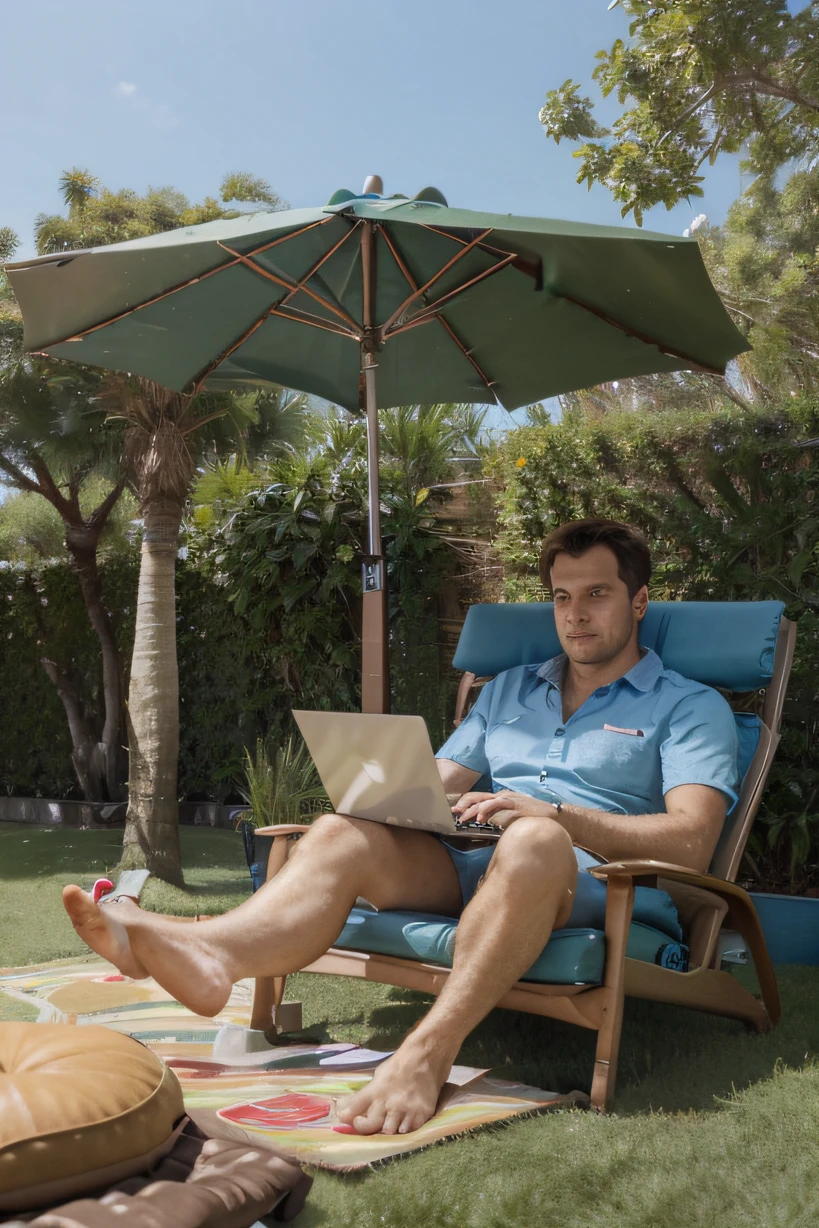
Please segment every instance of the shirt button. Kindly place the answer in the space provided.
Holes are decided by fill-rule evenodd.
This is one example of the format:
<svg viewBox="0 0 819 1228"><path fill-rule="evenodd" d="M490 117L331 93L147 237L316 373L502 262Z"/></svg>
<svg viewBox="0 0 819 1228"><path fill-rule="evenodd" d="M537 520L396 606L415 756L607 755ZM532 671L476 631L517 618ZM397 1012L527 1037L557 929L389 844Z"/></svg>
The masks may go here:
<svg viewBox="0 0 819 1228"><path fill-rule="evenodd" d="M564 736L565 732L566 731L562 728L558 728L555 732L555 737L560 737Z"/></svg>

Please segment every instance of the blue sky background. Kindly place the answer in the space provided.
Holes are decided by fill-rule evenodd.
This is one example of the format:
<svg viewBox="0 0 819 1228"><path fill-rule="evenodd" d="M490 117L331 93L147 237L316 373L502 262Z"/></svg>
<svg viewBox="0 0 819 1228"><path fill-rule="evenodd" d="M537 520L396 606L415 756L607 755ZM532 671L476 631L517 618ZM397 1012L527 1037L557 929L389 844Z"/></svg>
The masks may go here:
<svg viewBox="0 0 819 1228"><path fill-rule="evenodd" d="M112 188L173 184L194 200L215 191L225 171L241 168L262 175L295 206L321 204L337 186L359 189L367 173L381 173L387 191L412 193L432 182L454 205L526 214L575 217L591 222L619 222L619 208L601 187L588 191L575 183L576 163L566 142L557 147L545 138L537 118L546 90L571 77L589 83L595 50L628 33L622 10L606 11L607 0L421 0L342 5L335 0L294 3L281 0L83 0L43 0L33 5L3 4L4 97L14 103L14 121L6 126L0 202L0 223L15 227L30 253L32 219L39 212L60 210L59 173L73 165L88 167ZM719 222L740 187L736 160L723 161L708 176L705 202L651 211L644 225L678 234L701 208Z"/></svg>
<svg viewBox="0 0 819 1228"><path fill-rule="evenodd" d="M577 186L571 145L548 142L537 119L546 91L573 76L599 97L590 79L596 50L627 34L627 21L620 8L607 13L607 0L391 0L357 5L328 0L196 0L40 0L35 5L5 2L2 9L4 95L14 116L5 127L0 189L0 225L12 225L23 241L20 256L32 254L31 229L36 213L62 210L57 181L63 169L87 166L110 188L174 185L195 201L214 193L227 170L246 170L262 176L294 206L321 205L339 186L359 190L367 173L381 173L386 191L412 194L430 183L442 189L450 204L472 208L618 224L619 208L604 189ZM704 200L646 213L645 227L679 235L698 211L719 223L741 188L737 158L723 158L707 175ZM601 108L603 123L617 106Z"/></svg>

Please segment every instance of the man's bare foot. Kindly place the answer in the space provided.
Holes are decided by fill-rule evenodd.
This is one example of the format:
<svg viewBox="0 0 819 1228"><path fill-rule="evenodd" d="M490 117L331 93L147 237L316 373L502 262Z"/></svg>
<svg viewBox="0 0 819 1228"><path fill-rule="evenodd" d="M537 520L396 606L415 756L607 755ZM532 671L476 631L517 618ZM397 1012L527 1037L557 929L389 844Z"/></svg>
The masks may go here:
<svg viewBox="0 0 819 1228"><path fill-rule="evenodd" d="M352 1126L359 1134L405 1134L418 1129L434 1115L441 1091L452 1064L452 1054L432 1053L424 1046L416 1043L410 1037L394 1055L377 1068L371 1081L357 1093L340 1104L338 1114L342 1122Z"/></svg>
<svg viewBox="0 0 819 1228"><path fill-rule="evenodd" d="M77 934L96 952L116 965L124 975L138 979L150 976L186 1008L201 1016L212 1017L220 1012L229 998L233 982L228 973L225 959L211 947L205 925L184 926L141 909L129 899L99 906L78 886L64 888L63 901Z"/></svg>
<svg viewBox="0 0 819 1228"><path fill-rule="evenodd" d="M77 933L91 949L117 967L122 974L134 979L145 979L149 974L132 951L125 922L128 913L138 906L128 899L101 907L93 901L92 897L76 885L69 885L63 889L63 903Z"/></svg>

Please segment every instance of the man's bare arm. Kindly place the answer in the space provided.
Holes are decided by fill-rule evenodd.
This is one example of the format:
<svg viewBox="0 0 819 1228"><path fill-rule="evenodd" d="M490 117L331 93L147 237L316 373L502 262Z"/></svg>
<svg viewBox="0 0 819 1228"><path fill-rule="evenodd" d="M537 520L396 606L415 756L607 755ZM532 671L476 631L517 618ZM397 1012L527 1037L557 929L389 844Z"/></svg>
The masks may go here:
<svg viewBox="0 0 819 1228"><path fill-rule="evenodd" d="M567 830L575 843L594 850L609 861L631 858L647 858L674 863L703 873L707 870L727 813L727 799L721 791L704 785L681 785L665 793L666 813L639 816L623 815L571 806L562 807L558 820Z"/></svg>
<svg viewBox="0 0 819 1228"><path fill-rule="evenodd" d="M484 794L465 795L458 804L462 818L494 822L504 828L519 817L542 815L556 820L568 831L574 843L594 851L609 861L636 858L671 862L702 873L707 870L727 812L727 799L721 791L705 785L680 785L665 794L667 813L633 816L564 804L558 814L553 805L518 793L501 792L488 797Z"/></svg>
<svg viewBox="0 0 819 1228"><path fill-rule="evenodd" d="M480 773L471 770L454 761L438 758L437 763L444 789L447 795L460 797L469 791L474 783L480 778Z"/></svg>

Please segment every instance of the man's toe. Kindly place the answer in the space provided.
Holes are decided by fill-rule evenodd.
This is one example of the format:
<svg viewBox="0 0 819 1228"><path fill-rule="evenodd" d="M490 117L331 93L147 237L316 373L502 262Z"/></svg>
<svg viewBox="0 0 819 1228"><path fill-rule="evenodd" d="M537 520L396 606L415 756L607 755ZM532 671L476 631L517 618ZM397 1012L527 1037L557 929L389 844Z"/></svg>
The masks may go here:
<svg viewBox="0 0 819 1228"><path fill-rule="evenodd" d="M365 1134L371 1134L379 1132L382 1128L384 1124L385 1117L384 1108L376 1104L372 1104L366 1114L360 1114L355 1117L352 1124L358 1133Z"/></svg>
<svg viewBox="0 0 819 1228"><path fill-rule="evenodd" d="M75 924L85 924L99 914L99 909L93 902L90 896L78 886L72 884L65 887L62 894L64 906L70 917Z"/></svg>
<svg viewBox="0 0 819 1228"><path fill-rule="evenodd" d="M399 1128L403 1118L403 1113L400 1111L388 1111L385 1117L381 1129L381 1133L388 1135L393 1135L399 1133Z"/></svg>

